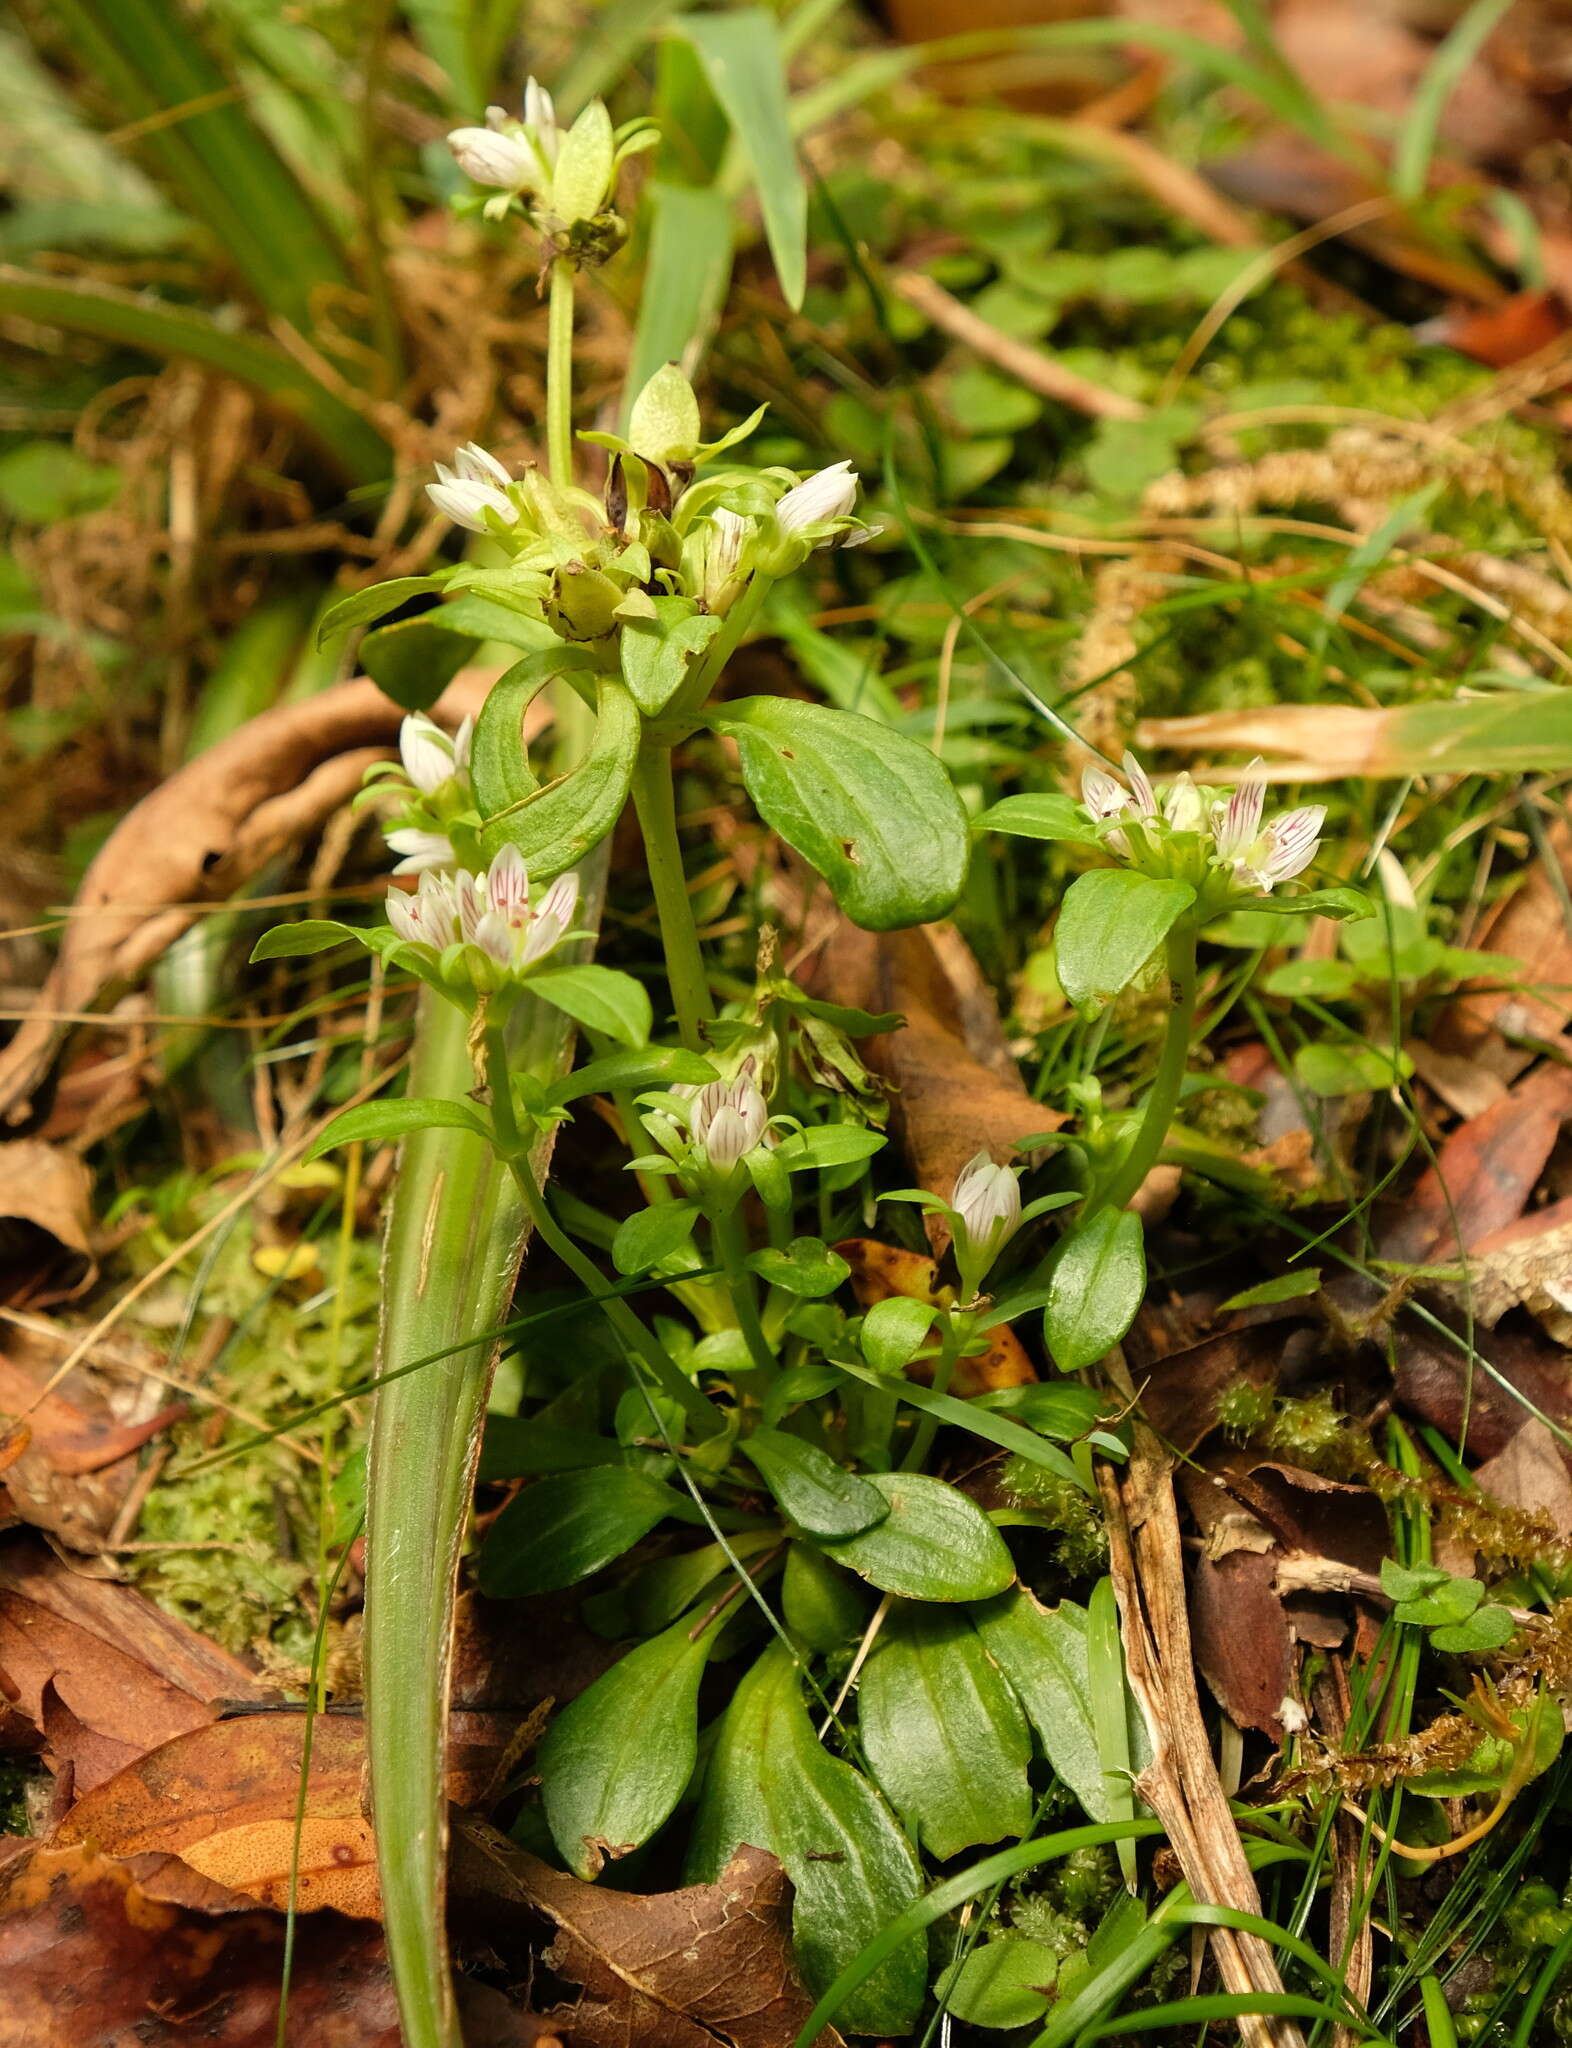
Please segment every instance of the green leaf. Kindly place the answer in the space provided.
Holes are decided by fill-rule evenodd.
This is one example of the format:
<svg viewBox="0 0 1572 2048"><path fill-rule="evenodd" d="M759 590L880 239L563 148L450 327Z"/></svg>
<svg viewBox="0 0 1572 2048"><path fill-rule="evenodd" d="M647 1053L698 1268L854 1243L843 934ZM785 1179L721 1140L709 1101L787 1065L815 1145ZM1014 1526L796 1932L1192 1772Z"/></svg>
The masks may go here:
<svg viewBox="0 0 1572 2048"><path fill-rule="evenodd" d="M413 598L441 588L441 579L427 575L392 579L352 593L330 606L322 616L317 629L317 643L319 647L356 626L373 621Z"/></svg>
<svg viewBox="0 0 1572 2048"><path fill-rule="evenodd" d="M1051 2004L1059 1965L1057 1953L1042 1942L1015 1935L984 1941L959 1962L946 1966L935 1987L947 2011L967 2024L995 2030L1015 2029L1039 2020Z"/></svg>
<svg viewBox="0 0 1572 2048"><path fill-rule="evenodd" d="M627 973L595 964L552 968L530 975L527 988L533 993L587 1028L629 1047L641 1048L647 1041L653 1021L649 995L643 984Z"/></svg>
<svg viewBox="0 0 1572 2048"><path fill-rule="evenodd" d="M1026 1589L1016 1588L971 1612L981 1641L1018 1694L1052 1767L1093 1820L1117 1819L1104 1777L1091 1703L1085 1610L1066 1600L1053 1609L1043 1607Z"/></svg>
<svg viewBox="0 0 1572 2048"><path fill-rule="evenodd" d="M815 1126L787 1135L774 1150L774 1156L787 1171L822 1169L855 1163L872 1156L888 1142L882 1134L857 1125L833 1124Z"/></svg>
<svg viewBox="0 0 1572 2048"><path fill-rule="evenodd" d="M630 392L638 392L663 361L684 359L707 339L723 302L732 267L733 206L718 186L687 186L656 179L647 189L645 203L649 210L649 242L628 382Z"/></svg>
<svg viewBox="0 0 1572 2048"><path fill-rule="evenodd" d="M626 1654L553 1720L538 1754L545 1816L560 1853L575 1875L592 1880L607 1862L644 1844L669 1817L692 1777L697 1751L697 1696L713 1637L713 1628L692 1641L686 1619Z"/></svg>
<svg viewBox="0 0 1572 2048"><path fill-rule="evenodd" d="M1457 1625L1472 1616L1483 1600L1484 1589L1480 1580L1450 1575L1424 1595L1398 1601L1394 1608L1394 1618L1401 1623L1430 1627Z"/></svg>
<svg viewBox="0 0 1572 2048"><path fill-rule="evenodd" d="M989 1411L1008 1415L1040 1434L1060 1442L1073 1442L1095 1430L1103 1417L1103 1404L1095 1388L1072 1384L1031 1384L1001 1388L971 1397L971 1405Z"/></svg>
<svg viewBox="0 0 1572 2048"><path fill-rule="evenodd" d="M63 280L0 265L0 311L71 333L93 336L160 357L190 360L247 385L270 409L300 425L330 457L339 473L353 483L372 483L387 479L394 463L392 451L375 426L284 349L255 335L235 332L204 313L82 278ZM159 105L183 105L183 95Z"/></svg>
<svg viewBox="0 0 1572 2048"><path fill-rule="evenodd" d="M0 458L0 508L24 524L51 525L106 506L117 495L122 473L111 465L93 462L64 441L32 440L10 448Z"/></svg>
<svg viewBox="0 0 1572 2048"><path fill-rule="evenodd" d="M531 798L540 785L530 767L522 729L525 713L541 691L560 676L590 667L588 656L559 644L528 655L508 668L489 691L478 713L471 748L471 775L476 804L483 819L490 819Z"/></svg>
<svg viewBox="0 0 1572 2048"><path fill-rule="evenodd" d="M1400 1050L1394 1053L1356 1041L1303 1043L1294 1054L1295 1075L1307 1091L1327 1098L1388 1089L1413 1072L1411 1058Z"/></svg>
<svg viewBox="0 0 1572 2048"><path fill-rule="evenodd" d="M1005 797L994 804L977 819L977 828L1034 839L1093 845L1100 844L1096 832L1083 809L1069 796L1056 793L1030 793Z"/></svg>
<svg viewBox="0 0 1572 2048"><path fill-rule="evenodd" d="M1078 1372L1103 1357L1126 1334L1143 1299L1146 1279L1143 1231L1139 1217L1128 1211L1104 1208L1061 1240L1052 1257L1044 1319L1044 1341L1061 1372Z"/></svg>
<svg viewBox="0 0 1572 2048"><path fill-rule="evenodd" d="M649 1208L634 1212L619 1225L612 1244L612 1260L617 1272L627 1275L647 1273L690 1241L698 1208L695 1202L683 1200L659 1203Z"/></svg>
<svg viewBox="0 0 1572 2048"><path fill-rule="evenodd" d="M721 1717L704 1766L696 1816L691 1829L683 1876L685 1884L715 1883L738 1848L747 1844L775 1853L771 1820L761 1781L763 1746L768 1734L778 1673L772 1653L767 1652L741 1676Z"/></svg>
<svg viewBox="0 0 1572 2048"><path fill-rule="evenodd" d="M621 1465L626 1457L624 1447L613 1439L585 1430L563 1427L524 1417L494 1414L487 1415L477 1479L486 1482L576 1470L598 1465Z"/></svg>
<svg viewBox="0 0 1572 2048"><path fill-rule="evenodd" d="M405 1098L367 1103L342 1113L317 1138L304 1156L306 1163L341 1145L366 1141L385 1141L421 1129L446 1128L467 1130L489 1142L492 1134L486 1118L473 1104L459 1100L436 1098Z"/></svg>
<svg viewBox="0 0 1572 2048"><path fill-rule="evenodd" d="M597 720L592 745L586 758L569 774L495 813L486 815L480 839L489 860L508 842L517 846L533 881L544 882L573 867L614 828L627 800L643 725L632 695L618 678L602 676L597 681Z"/></svg>
<svg viewBox="0 0 1572 2048"><path fill-rule="evenodd" d="M784 56L775 15L762 7L713 14L685 14L679 18L680 31L698 51L710 84L730 122L735 140L751 166L764 215L765 230L784 298L793 311L801 307L806 281L807 194L793 141Z"/></svg>
<svg viewBox="0 0 1572 2048"><path fill-rule="evenodd" d="M714 1065L702 1056L679 1047L638 1047L607 1055L586 1063L550 1091L550 1101L564 1106L589 1095L688 1085L703 1085L718 1078Z"/></svg>
<svg viewBox="0 0 1572 2048"><path fill-rule="evenodd" d="M732 700L709 715L715 730L737 740L744 782L763 819L823 875L843 912L865 929L886 930L932 921L954 906L966 877L968 835L964 810L945 770L929 750L869 717L812 703L771 697ZM714 24L740 21L740 16L701 17Z"/></svg>
<svg viewBox="0 0 1572 2048"><path fill-rule="evenodd" d="M1383 1592L1396 1603L1420 1598L1447 1582L1450 1575L1441 1567L1424 1564L1408 1567L1390 1558L1384 1558L1380 1567L1380 1578Z"/></svg>
<svg viewBox="0 0 1572 2048"><path fill-rule="evenodd" d="M945 1482L917 1473L871 1473L867 1483L885 1496L890 1510L887 1520L859 1535L824 1544L830 1556L882 1590L921 1600L954 1601L980 1599L1003 1590L1014 1578L1014 1564L1000 1535L972 1500Z"/></svg>
<svg viewBox="0 0 1572 2048"><path fill-rule="evenodd" d="M1340 1001L1355 993L1359 984L1359 977L1354 967L1344 960L1328 959L1295 959L1283 963L1267 976L1263 985L1267 993L1292 999L1310 997L1325 1001Z"/></svg>
<svg viewBox="0 0 1572 2048"><path fill-rule="evenodd" d="M1220 1304L1218 1313L1274 1304L1301 1299L1315 1294L1321 1286L1321 1269L1310 1267L1295 1269L1232 1296Z"/></svg>
<svg viewBox="0 0 1572 2048"><path fill-rule="evenodd" d="M875 1485L856 1476L816 1446L783 1431L761 1428L741 1440L739 1447L758 1470L786 1517L814 1537L851 1537L887 1519L891 1507Z"/></svg>
<svg viewBox="0 0 1572 2048"><path fill-rule="evenodd" d="M782 1610L787 1629L809 1649L826 1654L861 1635L867 1619L867 1600L855 1578L835 1565L812 1543L796 1539L789 1547L781 1588Z"/></svg>
<svg viewBox="0 0 1572 2048"><path fill-rule="evenodd" d="M1024 1714L965 1612L901 1604L891 1610L863 1672L858 1691L858 1726L868 1765L915 1840L933 1856L944 1861L967 1848L1029 1833L1033 1801L1026 1773L1032 1745Z"/></svg>
<svg viewBox="0 0 1572 2048"><path fill-rule="evenodd" d="M851 1765L829 1755L818 1740L802 1700L800 1677L790 1653L778 1644L765 1653L761 1720L755 1766L770 1839L765 1845L780 1858L794 1887L793 1946L799 1969L810 1990L820 1993L885 1925L917 1899L922 1887L921 1866L879 1793ZM926 1985L926 1945L919 1940L904 1942L843 2005L837 2020L847 2033L904 2034L915 2024Z"/></svg>
<svg viewBox="0 0 1572 2048"><path fill-rule="evenodd" d="M1055 966L1066 995L1076 1007L1110 1002L1136 978L1173 926L1196 899L1188 882L1156 879L1124 868L1090 871L1078 877L1066 893L1055 929Z"/></svg>
<svg viewBox="0 0 1572 2048"><path fill-rule="evenodd" d="M630 618L624 622L621 638L622 675L641 711L652 718L663 712L681 687L693 663L708 647L724 624L719 616L698 612L691 597L668 595L653 598L654 619Z"/></svg>
<svg viewBox="0 0 1572 2048"><path fill-rule="evenodd" d="M1287 897L1272 896L1252 897L1248 905L1249 913L1282 916L1309 914L1320 915L1341 921L1368 918L1374 914L1374 905L1364 892L1350 886L1338 886Z"/></svg>
<svg viewBox="0 0 1572 2048"><path fill-rule="evenodd" d="M838 1370L892 1395L899 1401L1019 1456L1086 1491L1087 1484L1065 1453L1043 1441L1038 1433L972 1402L899 1377L890 1382L847 1360L841 1360Z"/></svg>
<svg viewBox="0 0 1572 2048"><path fill-rule="evenodd" d="M366 934L363 930L332 920L305 919L290 924L273 927L259 938L250 956L253 963L274 959L313 955L352 941L364 943Z"/></svg>
<svg viewBox="0 0 1572 2048"><path fill-rule="evenodd" d="M1429 1641L1437 1649L1450 1654L1478 1655L1502 1647L1515 1632L1516 1624L1509 1610L1498 1603L1481 1606L1464 1621L1433 1628Z"/></svg>
<svg viewBox="0 0 1572 2048"><path fill-rule="evenodd" d="M868 1307L863 1319L861 1337L862 1348L870 1366L880 1374L899 1374L916 1357L926 1341L938 1310L937 1305L901 1296L893 1296Z"/></svg>
<svg viewBox="0 0 1572 2048"><path fill-rule="evenodd" d="M474 652L474 642L434 623L428 615L422 615L368 632L360 644L357 657L361 666L390 698L407 712L427 711Z"/></svg>
<svg viewBox="0 0 1572 2048"><path fill-rule="evenodd" d="M548 1476L516 1495L494 1522L482 1548L478 1575L481 1589L488 1597L519 1598L557 1590L579 1582L626 1552L678 1505L670 1489L638 1470L620 1465L602 1465Z"/></svg>
<svg viewBox="0 0 1572 2048"><path fill-rule="evenodd" d="M850 1268L846 1261L817 1237L797 1237L784 1248L765 1247L751 1255L747 1263L766 1283L798 1297L813 1299L832 1294L848 1277Z"/></svg>

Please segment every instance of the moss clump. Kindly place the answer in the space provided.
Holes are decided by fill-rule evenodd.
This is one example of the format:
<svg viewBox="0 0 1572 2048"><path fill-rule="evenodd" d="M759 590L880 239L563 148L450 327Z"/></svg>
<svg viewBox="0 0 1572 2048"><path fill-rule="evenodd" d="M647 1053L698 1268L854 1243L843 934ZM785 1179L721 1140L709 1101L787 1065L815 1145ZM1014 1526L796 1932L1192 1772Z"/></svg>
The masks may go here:
<svg viewBox="0 0 1572 2048"><path fill-rule="evenodd" d="M1055 1560L1066 1576L1077 1579L1099 1574L1106 1568L1107 1546L1104 1528L1091 1500L1078 1485L1056 1476L1018 1456L1010 1456L1001 1471L1001 1487L1015 1502L1042 1517L1044 1528L1055 1544Z"/></svg>

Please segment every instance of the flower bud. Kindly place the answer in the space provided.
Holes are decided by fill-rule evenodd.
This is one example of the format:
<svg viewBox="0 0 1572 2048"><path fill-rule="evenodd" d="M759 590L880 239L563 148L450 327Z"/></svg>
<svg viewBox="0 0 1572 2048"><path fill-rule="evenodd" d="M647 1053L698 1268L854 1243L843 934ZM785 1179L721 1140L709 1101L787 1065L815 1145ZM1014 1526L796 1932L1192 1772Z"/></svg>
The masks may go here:
<svg viewBox="0 0 1572 2048"><path fill-rule="evenodd" d="M702 1152L713 1173L728 1176L744 1157L765 1141L769 1120L768 1103L754 1080L751 1059L733 1080L711 1082L694 1094L689 1129L695 1148Z"/></svg>
<svg viewBox="0 0 1572 2048"><path fill-rule="evenodd" d="M431 794L452 778L457 765L455 744L426 714L414 714L402 720L399 736L399 752L404 770L414 788L423 795Z"/></svg>
<svg viewBox="0 0 1572 2048"><path fill-rule="evenodd" d="M500 132L493 128L464 127L448 133L448 145L461 170L476 183L508 191L532 190L540 181L540 165L527 140L519 134Z"/></svg>
<svg viewBox="0 0 1572 2048"><path fill-rule="evenodd" d="M775 506L776 517L784 534L795 534L810 525L849 517L856 500L858 478L849 461L844 460L823 469L789 489Z"/></svg>
<svg viewBox="0 0 1572 2048"><path fill-rule="evenodd" d="M995 1164L985 1148L966 1165L957 1176L951 1196L963 1269L975 1266L976 1272L967 1276L979 1280L1021 1225L1022 1208L1018 1176L1014 1169Z"/></svg>
<svg viewBox="0 0 1572 2048"><path fill-rule="evenodd" d="M433 506L455 524L483 534L491 531L486 515L490 513L506 525L513 525L519 518L518 507L504 487L511 481L502 465L476 444L469 443L455 453L454 467L436 463L438 482L425 487Z"/></svg>

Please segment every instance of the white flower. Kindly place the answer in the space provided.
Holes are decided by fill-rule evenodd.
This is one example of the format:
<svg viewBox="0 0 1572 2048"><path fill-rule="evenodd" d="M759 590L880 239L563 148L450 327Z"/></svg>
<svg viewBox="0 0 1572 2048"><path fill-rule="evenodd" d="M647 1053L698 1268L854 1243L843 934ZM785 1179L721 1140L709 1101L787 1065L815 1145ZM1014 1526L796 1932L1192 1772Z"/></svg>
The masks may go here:
<svg viewBox="0 0 1572 2048"><path fill-rule="evenodd" d="M1269 822L1264 833L1265 851L1255 865L1260 886L1266 890L1301 873L1315 857L1326 813L1325 806L1314 805L1281 814Z"/></svg>
<svg viewBox="0 0 1572 2048"><path fill-rule="evenodd" d="M452 879L431 869L421 872L417 889L412 896L396 888L390 888L386 905L390 923L399 937L407 941L440 949L452 942L456 912L455 886Z"/></svg>
<svg viewBox="0 0 1572 2048"><path fill-rule="evenodd" d="M1129 794L1113 775L1094 765L1089 765L1083 772L1081 790L1082 806L1093 819L1101 821L1113 818L1131 807L1132 801Z"/></svg>
<svg viewBox="0 0 1572 2048"><path fill-rule="evenodd" d="M462 870L450 875L424 870L414 897L392 889L386 902L390 922L399 937L441 952L455 943L474 946L507 975L515 973L545 957L570 929L579 894L579 878L572 873L558 877L535 910L530 909L528 874L519 851L510 844L480 875Z"/></svg>
<svg viewBox="0 0 1572 2048"><path fill-rule="evenodd" d="M474 715L466 715L455 732L452 743L454 765L457 771L468 774L475 723Z"/></svg>
<svg viewBox="0 0 1572 2048"><path fill-rule="evenodd" d="M460 128L447 134L448 145L461 170L476 183L512 192L534 188L541 180L541 166L526 137L489 126Z"/></svg>
<svg viewBox="0 0 1572 2048"><path fill-rule="evenodd" d="M473 442L456 451L453 468L439 462L436 466L438 482L426 485L427 494L434 506L455 524L483 534L490 530L484 515L489 512L511 526L519 517L518 508L505 488L510 479L502 464Z"/></svg>
<svg viewBox="0 0 1572 2048"><path fill-rule="evenodd" d="M790 534L816 523L844 518L850 515L856 499L858 480L849 460L843 461L823 469L789 489L774 507L782 532Z"/></svg>
<svg viewBox="0 0 1572 2048"><path fill-rule="evenodd" d="M427 716L418 712L402 720L399 736L399 750L405 773L417 791L429 795L451 779L455 771L456 744Z"/></svg>
<svg viewBox="0 0 1572 2048"><path fill-rule="evenodd" d="M451 866L455 863L454 849L446 835L415 827L401 827L387 834L389 849L402 856L393 869L393 873L419 873L431 868Z"/></svg>
<svg viewBox="0 0 1572 2048"><path fill-rule="evenodd" d="M737 576L743 547L756 528L753 520L720 506L710 517L707 544L703 559L701 597L710 611L722 609L734 594L730 588Z"/></svg>
<svg viewBox="0 0 1572 2048"><path fill-rule="evenodd" d="M703 1153L712 1171L726 1175L765 1140L770 1116L767 1101L753 1079L754 1063L750 1056L732 1081L715 1081L693 1092L689 1130L695 1147Z"/></svg>
<svg viewBox="0 0 1572 2048"><path fill-rule="evenodd" d="M1121 765L1131 788L1133 809L1142 820L1155 820L1159 815L1159 807L1153 786L1143 767L1133 754L1127 751L1123 757Z"/></svg>
<svg viewBox="0 0 1572 2048"><path fill-rule="evenodd" d="M1220 806L1214 816L1213 838L1217 853L1224 861L1238 861L1260 834L1266 787L1263 763L1257 756L1246 768L1225 806Z"/></svg>
<svg viewBox="0 0 1572 2048"><path fill-rule="evenodd" d="M957 1175L950 1202L956 1216L957 1233L963 1240L968 1259L981 1262L983 1272L1021 1226L1022 1208L1018 1176L1012 1167L996 1165L986 1149L980 1151Z"/></svg>

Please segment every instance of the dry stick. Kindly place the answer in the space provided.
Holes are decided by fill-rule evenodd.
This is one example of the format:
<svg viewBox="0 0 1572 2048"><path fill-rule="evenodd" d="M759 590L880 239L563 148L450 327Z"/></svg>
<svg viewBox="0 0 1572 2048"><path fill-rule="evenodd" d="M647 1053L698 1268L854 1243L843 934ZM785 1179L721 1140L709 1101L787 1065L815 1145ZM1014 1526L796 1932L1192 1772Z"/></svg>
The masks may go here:
<svg viewBox="0 0 1572 2048"><path fill-rule="evenodd" d="M1098 1478L1106 1512L1110 1559L1129 1680L1152 1740L1153 1760L1137 1781L1137 1788L1162 1823L1195 1898L1260 1916L1259 1894L1217 1773L1198 1699L1185 1599L1182 1543L1168 1463L1151 1431L1138 1418L1124 1486L1109 1465L1098 1465ZM1260 1936L1221 1927L1212 1932L1213 1951L1227 1991L1245 1994L1282 1993L1283 1985L1272 1950ZM1278 2016L1241 2015L1239 2025L1244 2048L1304 2048L1294 2021ZM1134 1395L1122 1357L1116 1350L1106 1363L1119 1391Z"/></svg>
<svg viewBox="0 0 1572 2048"><path fill-rule="evenodd" d="M1038 394L1094 418L1134 421L1147 417L1148 408L1138 401L1100 386L1076 374L1046 352L1002 333L931 279L919 273L905 272L894 278L893 290L943 331Z"/></svg>

